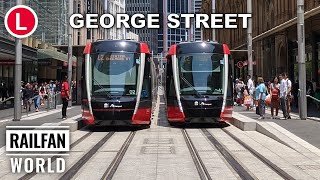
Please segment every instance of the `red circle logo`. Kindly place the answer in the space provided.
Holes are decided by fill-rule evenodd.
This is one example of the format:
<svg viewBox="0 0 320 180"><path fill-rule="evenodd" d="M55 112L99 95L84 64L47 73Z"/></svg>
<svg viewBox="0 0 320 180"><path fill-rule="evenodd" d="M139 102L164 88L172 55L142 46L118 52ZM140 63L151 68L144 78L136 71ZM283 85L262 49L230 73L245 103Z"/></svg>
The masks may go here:
<svg viewBox="0 0 320 180"><path fill-rule="evenodd" d="M33 34L36 29L38 25L38 18L36 14L30 7L23 5L18 5L13 7L6 13L5 18L5 26L8 32L13 36L17 38L25 38Z"/></svg>
<svg viewBox="0 0 320 180"><path fill-rule="evenodd" d="M240 61L237 63L237 67L241 69L241 67L242 69L244 65L242 61Z"/></svg>

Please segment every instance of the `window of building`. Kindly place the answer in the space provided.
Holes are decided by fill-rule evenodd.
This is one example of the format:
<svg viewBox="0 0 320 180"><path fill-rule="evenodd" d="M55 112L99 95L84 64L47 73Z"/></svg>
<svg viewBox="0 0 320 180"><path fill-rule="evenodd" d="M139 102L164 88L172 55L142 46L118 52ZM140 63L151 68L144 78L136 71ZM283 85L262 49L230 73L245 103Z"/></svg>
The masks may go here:
<svg viewBox="0 0 320 180"><path fill-rule="evenodd" d="M81 3L79 2L77 6L78 9L77 10L78 13L81 13Z"/></svg>

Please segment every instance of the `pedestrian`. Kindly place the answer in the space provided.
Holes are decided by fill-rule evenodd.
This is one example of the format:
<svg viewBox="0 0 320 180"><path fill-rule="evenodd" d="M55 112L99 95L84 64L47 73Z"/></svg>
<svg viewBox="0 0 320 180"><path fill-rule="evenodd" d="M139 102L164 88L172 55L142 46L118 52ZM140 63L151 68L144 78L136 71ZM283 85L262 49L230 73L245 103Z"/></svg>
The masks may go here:
<svg viewBox="0 0 320 180"><path fill-rule="evenodd" d="M63 82L61 86L61 96L63 104L62 111L62 118L65 119L67 118L66 114L67 112L68 100L69 102L70 96L70 90L68 82L68 79L66 75L63 80Z"/></svg>
<svg viewBox="0 0 320 180"><path fill-rule="evenodd" d="M315 91L315 95L314 95L316 99L320 100L320 85L318 82L316 85ZM315 101L317 108L318 111L320 111L320 103L317 101Z"/></svg>
<svg viewBox="0 0 320 180"><path fill-rule="evenodd" d="M245 110L249 111L250 109L249 110L251 103L251 96L249 95L247 86L246 85L244 92L244 105L248 108Z"/></svg>
<svg viewBox="0 0 320 180"><path fill-rule="evenodd" d="M44 105L45 93L46 95L45 91L45 88L44 83L41 83L40 90L41 106L42 105Z"/></svg>
<svg viewBox="0 0 320 180"><path fill-rule="evenodd" d="M281 109L283 113L283 119L287 119L288 118L287 107L287 90L288 88L287 83L285 79L284 74L280 74L282 75L279 75L280 83L280 101Z"/></svg>
<svg viewBox="0 0 320 180"><path fill-rule="evenodd" d="M276 111L275 114L276 118L278 115L279 110L280 96L280 86L278 77L274 77L273 81L270 85L270 86L269 90L270 89L269 93L271 96L271 118L274 119L275 119L274 114L274 110Z"/></svg>
<svg viewBox="0 0 320 180"><path fill-rule="evenodd" d="M262 77L258 77L258 84L259 84L256 89L257 93L256 91L257 97L256 97L258 101L259 116L260 115L259 119L264 119L265 113L265 104L267 88L266 87L264 81Z"/></svg>
<svg viewBox="0 0 320 180"><path fill-rule="evenodd" d="M287 115L288 117L286 118L291 119L290 112L291 114L291 103L293 98L292 97L291 91L292 89L292 83L290 79L289 80L288 75L285 71L284 76L286 82L287 88L287 100L286 98L287 104L286 103L287 109Z"/></svg>
<svg viewBox="0 0 320 180"><path fill-rule="evenodd" d="M244 86L245 86L241 78L240 77L236 86L237 98L237 102L240 107L243 103L244 99L243 94L244 90Z"/></svg>
<svg viewBox="0 0 320 180"><path fill-rule="evenodd" d="M33 89L34 101L36 112L40 111L39 110L40 102L40 89L39 89L37 84L36 83Z"/></svg>
<svg viewBox="0 0 320 180"><path fill-rule="evenodd" d="M0 86L1 86L0 90L1 88L1 95L2 101L6 100L8 93L8 89L5 83L2 81Z"/></svg>
<svg viewBox="0 0 320 180"><path fill-rule="evenodd" d="M253 97L254 91L255 87L254 89L254 84L251 76L249 75L247 75L247 85L249 92L248 92L251 98L251 100L250 109L254 107Z"/></svg>
<svg viewBox="0 0 320 180"><path fill-rule="evenodd" d="M26 110L31 111L31 99L33 96L33 91L31 87L30 83L27 83L25 87L25 89L23 89L23 98L25 109L28 109Z"/></svg>

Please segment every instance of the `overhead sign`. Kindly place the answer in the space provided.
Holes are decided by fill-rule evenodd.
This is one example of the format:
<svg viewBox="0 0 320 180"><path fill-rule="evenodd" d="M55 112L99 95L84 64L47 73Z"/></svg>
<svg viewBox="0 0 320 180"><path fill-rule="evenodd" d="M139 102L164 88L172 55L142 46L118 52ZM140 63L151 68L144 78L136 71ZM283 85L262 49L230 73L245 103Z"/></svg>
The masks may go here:
<svg viewBox="0 0 320 180"><path fill-rule="evenodd" d="M36 14L30 7L23 5L18 5L13 7L6 13L5 18L5 26L8 32L13 36L17 38L25 38L33 34L36 29L38 25L38 18Z"/></svg>

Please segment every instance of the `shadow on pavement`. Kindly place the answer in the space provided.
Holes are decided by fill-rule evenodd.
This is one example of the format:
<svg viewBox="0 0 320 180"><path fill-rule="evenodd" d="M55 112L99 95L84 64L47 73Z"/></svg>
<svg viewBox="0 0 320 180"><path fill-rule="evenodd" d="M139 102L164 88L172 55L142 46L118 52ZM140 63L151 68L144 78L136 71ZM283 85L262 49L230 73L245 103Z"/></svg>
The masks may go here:
<svg viewBox="0 0 320 180"><path fill-rule="evenodd" d="M178 128L193 129L210 128L224 128L230 126L228 123L223 122L219 122L217 123L200 123L202 124L194 123L179 124L175 124L170 127L174 128Z"/></svg>
<svg viewBox="0 0 320 180"><path fill-rule="evenodd" d="M91 126L87 126L79 130L83 131L98 132L124 132L137 131L141 130L148 129L151 127L149 126L97 126L95 127Z"/></svg>

